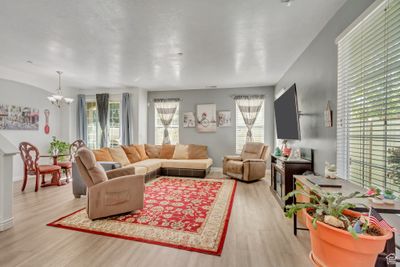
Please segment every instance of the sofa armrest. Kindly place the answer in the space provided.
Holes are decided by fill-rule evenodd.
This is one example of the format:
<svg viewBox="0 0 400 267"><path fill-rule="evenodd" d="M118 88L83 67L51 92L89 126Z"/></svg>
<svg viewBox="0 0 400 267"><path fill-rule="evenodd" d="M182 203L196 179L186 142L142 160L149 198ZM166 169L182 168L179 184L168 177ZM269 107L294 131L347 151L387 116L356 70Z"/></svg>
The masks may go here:
<svg viewBox="0 0 400 267"><path fill-rule="evenodd" d="M135 168L134 166L130 166L128 167L124 167L116 169L114 169L106 171L107 176L110 180L111 179L124 176L130 175L134 175L135 173Z"/></svg>
<svg viewBox="0 0 400 267"><path fill-rule="evenodd" d="M226 155L228 156L224 156L223 161L223 174L227 175L227 170L226 166L229 161L240 161L242 160L240 155Z"/></svg>
<svg viewBox="0 0 400 267"><path fill-rule="evenodd" d="M244 163L249 162L266 162L266 160L262 159L247 159L243 161Z"/></svg>
<svg viewBox="0 0 400 267"><path fill-rule="evenodd" d="M121 168L121 164L117 162L106 162L98 161L98 162L104 169L106 171L110 170L115 169Z"/></svg>
<svg viewBox="0 0 400 267"><path fill-rule="evenodd" d="M240 161L242 160L240 155L226 155L225 157L224 155L224 160L235 160Z"/></svg>

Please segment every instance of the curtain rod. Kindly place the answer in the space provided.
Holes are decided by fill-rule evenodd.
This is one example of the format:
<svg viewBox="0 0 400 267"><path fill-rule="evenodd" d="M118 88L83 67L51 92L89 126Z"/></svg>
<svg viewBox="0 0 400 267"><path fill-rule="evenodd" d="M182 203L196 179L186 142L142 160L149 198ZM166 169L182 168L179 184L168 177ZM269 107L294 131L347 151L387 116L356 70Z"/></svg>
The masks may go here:
<svg viewBox="0 0 400 267"><path fill-rule="evenodd" d="M248 97L255 96L261 96L265 97L265 94L252 94L248 95L244 94L241 94L237 95L230 95L231 98L234 98L240 96L244 96Z"/></svg>
<svg viewBox="0 0 400 267"><path fill-rule="evenodd" d="M176 101L183 102L183 99L179 98L153 98L152 101L155 102L158 100L167 101Z"/></svg>

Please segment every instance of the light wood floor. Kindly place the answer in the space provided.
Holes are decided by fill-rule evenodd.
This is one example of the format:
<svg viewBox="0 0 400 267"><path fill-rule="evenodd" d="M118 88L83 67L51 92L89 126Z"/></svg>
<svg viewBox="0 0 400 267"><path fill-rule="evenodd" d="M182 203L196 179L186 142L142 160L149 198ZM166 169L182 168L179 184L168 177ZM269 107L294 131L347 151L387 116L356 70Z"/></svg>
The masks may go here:
<svg viewBox="0 0 400 267"><path fill-rule="evenodd" d="M15 183L14 198L14 212L15 226L11 229L0 233L0 266L144 266L148 267L157 266L169 266L180 267L205 266L209 267L218 266L240 267L251 266L286 266L310 266L308 255L310 249L308 232L301 232L298 237L293 237L291 220L286 219L269 189L267 180L263 180L249 184L238 182L238 185L224 248L221 256L214 256L137 242L45 226L50 222L85 206L85 198L77 199L73 197L71 184L65 186L43 188L34 193L33 181L29 181L25 193L20 193L20 182Z"/></svg>

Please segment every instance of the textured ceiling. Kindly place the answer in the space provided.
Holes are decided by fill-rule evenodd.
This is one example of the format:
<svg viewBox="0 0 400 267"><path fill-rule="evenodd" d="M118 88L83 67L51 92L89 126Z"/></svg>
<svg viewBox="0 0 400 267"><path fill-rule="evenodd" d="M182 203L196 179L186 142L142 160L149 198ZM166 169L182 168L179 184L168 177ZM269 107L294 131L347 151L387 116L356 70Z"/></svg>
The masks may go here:
<svg viewBox="0 0 400 267"><path fill-rule="evenodd" d="M0 78L12 79L53 90L57 87L56 69L64 71L64 85L79 88L94 88L139 87L154 90L204 88L211 85L222 87L233 87L267 85L274 85L346 0L295 0L289 8L277 0L148 0L144 1L122 0L2 0L0 11ZM34 63L26 63L27 59Z"/></svg>

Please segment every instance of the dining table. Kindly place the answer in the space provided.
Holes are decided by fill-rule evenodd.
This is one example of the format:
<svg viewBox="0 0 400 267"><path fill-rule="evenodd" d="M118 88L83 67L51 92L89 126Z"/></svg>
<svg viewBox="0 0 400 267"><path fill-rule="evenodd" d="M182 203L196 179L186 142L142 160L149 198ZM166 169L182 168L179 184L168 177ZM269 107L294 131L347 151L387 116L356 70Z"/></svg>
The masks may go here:
<svg viewBox="0 0 400 267"><path fill-rule="evenodd" d="M42 183L41 187L54 186L62 186L68 184L68 181L61 180L61 172L60 170L59 174L55 173L53 173L52 178L50 182L46 182ZM67 154L60 154L56 155L50 154L46 154L44 155L40 155L40 157L45 158L52 158L52 164L57 166L59 158L64 157L68 157L71 155Z"/></svg>

